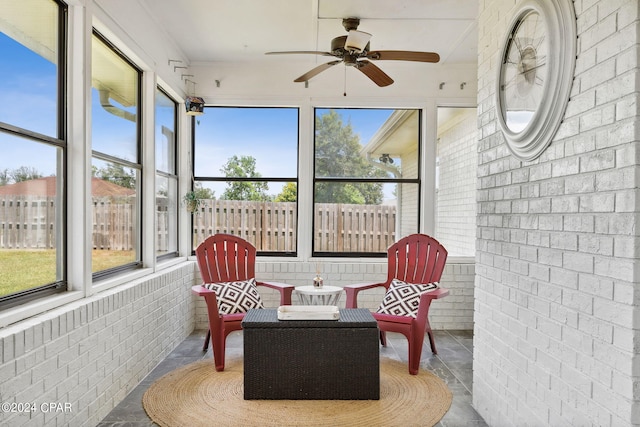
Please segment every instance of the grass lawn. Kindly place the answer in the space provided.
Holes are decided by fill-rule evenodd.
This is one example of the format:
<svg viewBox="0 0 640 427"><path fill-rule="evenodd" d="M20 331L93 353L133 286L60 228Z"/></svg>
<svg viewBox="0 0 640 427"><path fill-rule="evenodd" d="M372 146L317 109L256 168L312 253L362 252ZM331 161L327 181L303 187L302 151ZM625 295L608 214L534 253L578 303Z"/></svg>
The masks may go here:
<svg viewBox="0 0 640 427"><path fill-rule="evenodd" d="M6 295L47 284L56 281L56 263L55 250L20 250L6 249L0 251L0 296ZM134 251L126 251L94 250L92 254L92 271L96 272L128 263L134 260Z"/></svg>

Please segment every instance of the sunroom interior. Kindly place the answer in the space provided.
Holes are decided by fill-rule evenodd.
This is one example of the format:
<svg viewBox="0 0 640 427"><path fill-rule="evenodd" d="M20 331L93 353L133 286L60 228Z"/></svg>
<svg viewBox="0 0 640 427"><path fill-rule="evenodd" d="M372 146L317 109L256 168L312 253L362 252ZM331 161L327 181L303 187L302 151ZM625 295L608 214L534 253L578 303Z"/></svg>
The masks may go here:
<svg viewBox="0 0 640 427"><path fill-rule="evenodd" d="M517 2L340 0L67 0L1 1L0 44L7 53L0 62L0 351L0 401L65 401L76 409L70 413L0 414L0 419L28 424L96 425L156 366L194 330L207 330L207 307L190 290L201 281L192 251L208 234L240 234L259 248L255 274L261 279L307 286L319 270L327 284L336 286L381 281L386 277L386 247L408 233L434 235L450 254L441 283L451 294L431 305L430 322L438 330L474 330L474 407L490 425L518 425L528 420L541 425L626 425L638 420L636 295L635 208L628 200L635 139L623 130L635 123L626 86L635 72L628 28L637 25L638 11L626 4L573 1L580 35L589 34L579 51L572 99L555 141L539 160L522 161L510 155L495 119L495 75L499 52ZM326 62L332 39L346 34L343 18L359 17L359 30L371 33L370 49L438 52L439 62L373 61L394 83L382 87L358 68L336 63L303 83L294 80ZM354 143L337 152L325 151L324 139L334 124ZM602 56L618 64L607 86L590 73ZM613 33L622 40L604 54L589 53ZM383 295L374 291L360 297L360 306L375 310ZM187 114L186 101L195 96L205 100L204 114ZM265 306L278 306L278 292L262 291ZM188 211L185 195L200 195L196 212ZM534 4L549 4L565 0L534 0ZM613 31L589 32L598 24ZM612 106L617 115L598 108Z"/></svg>

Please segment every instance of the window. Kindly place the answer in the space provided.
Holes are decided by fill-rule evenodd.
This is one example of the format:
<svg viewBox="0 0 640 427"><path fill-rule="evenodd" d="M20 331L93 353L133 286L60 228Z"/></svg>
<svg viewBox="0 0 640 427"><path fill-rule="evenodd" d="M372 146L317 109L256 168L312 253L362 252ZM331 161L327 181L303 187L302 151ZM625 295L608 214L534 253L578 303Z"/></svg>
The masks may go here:
<svg viewBox="0 0 640 427"><path fill-rule="evenodd" d="M447 249L450 256L475 256L476 221L476 189L477 153L477 117L475 108L451 108L439 107L437 116L438 128L437 136L436 219L436 237Z"/></svg>
<svg viewBox="0 0 640 427"><path fill-rule="evenodd" d="M313 255L381 256L386 254L387 248L401 236L417 232L419 228L420 158L420 110L364 109L327 109L317 108L315 112Z"/></svg>
<svg viewBox="0 0 640 427"><path fill-rule="evenodd" d="M140 266L140 180L141 174L139 130L140 89L140 72L125 58L95 32L92 39L92 177L93 233L92 270L96 279L122 269Z"/></svg>
<svg viewBox="0 0 640 427"><path fill-rule="evenodd" d="M237 235L251 242L261 254L281 254L294 255L296 251L298 161L298 109L291 108L243 107L205 107L205 114L194 119L194 189L203 201L201 207L193 216L193 247L211 234L226 233Z"/></svg>
<svg viewBox="0 0 640 427"><path fill-rule="evenodd" d="M177 164L176 160L177 152L177 104L161 89L157 87L155 101L155 132L156 174L156 256L177 256L178 218L178 198L177 194L178 190Z"/></svg>
<svg viewBox="0 0 640 427"><path fill-rule="evenodd" d="M20 303L27 299L65 290L65 234L64 209L66 197L64 186L66 150L65 107L64 103L66 10L63 4L50 0L32 0L28 1L3 2L0 24L0 126L0 244L0 303L4 306Z"/></svg>

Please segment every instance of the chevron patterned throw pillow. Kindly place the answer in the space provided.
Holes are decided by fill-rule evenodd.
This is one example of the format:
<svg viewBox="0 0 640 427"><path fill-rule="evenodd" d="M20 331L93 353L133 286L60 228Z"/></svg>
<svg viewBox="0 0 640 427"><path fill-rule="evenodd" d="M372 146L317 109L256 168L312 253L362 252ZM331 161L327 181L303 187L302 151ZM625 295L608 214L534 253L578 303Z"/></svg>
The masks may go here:
<svg viewBox="0 0 640 427"><path fill-rule="evenodd" d="M253 278L246 281L211 283L205 285L205 287L216 292L217 303L220 314L227 314L242 313L246 312L250 309L257 308L263 308L261 297L257 289L255 278Z"/></svg>
<svg viewBox="0 0 640 427"><path fill-rule="evenodd" d="M397 279L393 279L377 311L379 313L400 316L408 316L416 318L420 300L420 297L423 293L432 291L438 288L438 283L420 284L413 284L404 282Z"/></svg>

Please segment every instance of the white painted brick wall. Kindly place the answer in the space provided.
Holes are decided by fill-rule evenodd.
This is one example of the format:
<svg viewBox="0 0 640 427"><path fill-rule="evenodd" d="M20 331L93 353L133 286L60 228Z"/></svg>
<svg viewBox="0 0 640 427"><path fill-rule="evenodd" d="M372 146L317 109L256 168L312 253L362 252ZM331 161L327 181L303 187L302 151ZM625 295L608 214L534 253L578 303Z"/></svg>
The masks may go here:
<svg viewBox="0 0 640 427"><path fill-rule="evenodd" d="M450 296L433 302L430 309L430 322L433 329L464 330L473 330L473 320L474 298L473 291L475 271L474 264L457 264L448 261L440 284L450 290ZM339 286L360 283L378 283L386 280L387 272L386 262L375 261L354 263L336 261L322 263L322 276L326 285ZM256 265L256 275L258 280L288 283L296 286L311 285L315 272L315 264L300 262L277 262L259 261ZM384 293L382 289L361 292L358 299L358 306L375 310L381 302ZM206 306L203 298L196 298L196 329L204 330L208 329ZM279 307L279 292L259 286L265 307ZM338 305L344 307L346 298L343 293ZM293 304L299 303L294 291ZM196 284L200 279L196 273Z"/></svg>
<svg viewBox="0 0 640 427"><path fill-rule="evenodd" d="M36 411L30 414L6 413L0 412L0 426L93 426L99 423L130 391L194 329L194 300L190 291L194 278L194 262L188 262L169 268L151 276L70 304L0 330L0 402L36 403ZM70 403L71 412L42 412L39 405L49 403Z"/></svg>
<svg viewBox="0 0 640 427"><path fill-rule="evenodd" d="M517 2L510 0L479 2L478 121L479 125L478 184L478 244L475 290L474 381L473 404L490 426L613 426L640 425L638 345L638 250L637 157L638 1L575 0L578 22L578 55L572 95L563 123L550 147L534 162L519 162L509 154L496 122L495 82L500 46Z"/></svg>
<svg viewBox="0 0 640 427"><path fill-rule="evenodd" d="M466 108L460 111L438 130L437 154L439 163L438 172L437 212L435 237L446 247L450 255L461 256L475 256L476 214L476 199L477 127L477 114L476 109Z"/></svg>

